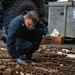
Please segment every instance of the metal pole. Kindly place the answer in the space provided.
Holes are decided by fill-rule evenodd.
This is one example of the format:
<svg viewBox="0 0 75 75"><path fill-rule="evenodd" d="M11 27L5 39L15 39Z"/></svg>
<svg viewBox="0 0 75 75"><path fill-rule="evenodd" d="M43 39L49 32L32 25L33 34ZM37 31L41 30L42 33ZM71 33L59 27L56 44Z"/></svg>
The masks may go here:
<svg viewBox="0 0 75 75"><path fill-rule="evenodd" d="M64 9L64 35L66 38L66 34L67 24L67 6L65 4Z"/></svg>

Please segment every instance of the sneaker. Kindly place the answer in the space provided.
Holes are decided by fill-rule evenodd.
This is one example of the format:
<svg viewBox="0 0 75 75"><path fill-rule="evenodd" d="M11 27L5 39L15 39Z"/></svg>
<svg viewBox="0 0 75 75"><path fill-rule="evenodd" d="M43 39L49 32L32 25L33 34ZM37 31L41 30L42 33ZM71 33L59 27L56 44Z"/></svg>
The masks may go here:
<svg viewBox="0 0 75 75"><path fill-rule="evenodd" d="M25 61L20 58L18 58L16 59L18 63L23 64L25 64Z"/></svg>
<svg viewBox="0 0 75 75"><path fill-rule="evenodd" d="M26 55L25 61L29 63L33 62L32 61L32 55Z"/></svg>

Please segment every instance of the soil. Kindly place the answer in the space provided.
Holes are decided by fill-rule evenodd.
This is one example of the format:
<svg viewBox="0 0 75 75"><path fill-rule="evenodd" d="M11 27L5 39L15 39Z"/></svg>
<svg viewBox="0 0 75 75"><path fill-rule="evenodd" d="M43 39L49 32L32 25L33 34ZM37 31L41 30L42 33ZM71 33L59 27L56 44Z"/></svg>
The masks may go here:
<svg viewBox="0 0 75 75"><path fill-rule="evenodd" d="M41 45L39 49L33 54L32 59L35 60L29 63L27 62L23 65L16 62L15 60L11 59L11 58L6 47L5 46L1 46L0 44L0 75L75 75L75 57L71 58L73 57L67 57L68 54L75 54L75 52L69 49L65 49L60 46L54 47L48 47L45 45ZM25 58L25 56L22 57Z"/></svg>

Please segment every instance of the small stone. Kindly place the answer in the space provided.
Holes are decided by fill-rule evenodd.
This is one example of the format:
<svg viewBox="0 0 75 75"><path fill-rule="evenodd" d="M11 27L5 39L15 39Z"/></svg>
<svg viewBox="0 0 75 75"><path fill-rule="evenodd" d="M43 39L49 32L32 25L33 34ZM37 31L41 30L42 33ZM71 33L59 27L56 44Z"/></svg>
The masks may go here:
<svg viewBox="0 0 75 75"><path fill-rule="evenodd" d="M4 72L4 75L11 75L12 73L12 69L11 68L7 68Z"/></svg>

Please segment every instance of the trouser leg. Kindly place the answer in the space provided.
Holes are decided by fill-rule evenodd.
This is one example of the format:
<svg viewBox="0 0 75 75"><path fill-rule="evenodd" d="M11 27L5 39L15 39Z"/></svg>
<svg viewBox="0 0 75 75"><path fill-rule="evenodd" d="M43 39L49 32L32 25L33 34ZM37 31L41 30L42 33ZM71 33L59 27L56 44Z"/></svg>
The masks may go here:
<svg viewBox="0 0 75 75"><path fill-rule="evenodd" d="M23 55L30 53L30 52L33 48L33 47L32 43L28 41L23 38L17 38L15 45L16 47L17 52L22 56Z"/></svg>
<svg viewBox="0 0 75 75"><path fill-rule="evenodd" d="M32 43L33 47L34 48L30 51L30 55L31 54L37 50L38 49L43 36L43 30L41 29L35 29L33 30L28 32L28 34L27 39Z"/></svg>

